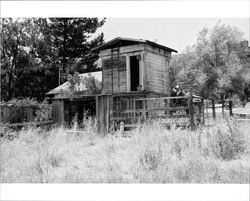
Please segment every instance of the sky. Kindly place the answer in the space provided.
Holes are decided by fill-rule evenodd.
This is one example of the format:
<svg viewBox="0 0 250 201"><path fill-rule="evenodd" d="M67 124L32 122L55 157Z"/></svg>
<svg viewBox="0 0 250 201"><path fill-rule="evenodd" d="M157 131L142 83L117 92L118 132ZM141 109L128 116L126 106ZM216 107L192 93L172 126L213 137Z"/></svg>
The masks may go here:
<svg viewBox="0 0 250 201"><path fill-rule="evenodd" d="M249 41L250 28L250 23L249 19L245 18L184 18L107 18L106 23L99 29L97 33L103 32L105 41L108 41L116 37L127 37L132 38L145 39L150 40L177 50L180 54L188 46L190 46L196 43L197 35L202 28L205 27L211 28L215 26L218 21L220 20L222 24L227 24L231 26L235 26L239 28L244 34L244 38Z"/></svg>

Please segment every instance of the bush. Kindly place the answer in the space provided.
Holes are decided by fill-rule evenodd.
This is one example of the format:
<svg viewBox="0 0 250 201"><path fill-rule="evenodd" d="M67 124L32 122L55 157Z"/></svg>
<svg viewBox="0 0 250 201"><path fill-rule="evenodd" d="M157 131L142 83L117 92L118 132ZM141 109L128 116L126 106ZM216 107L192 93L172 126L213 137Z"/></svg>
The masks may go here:
<svg viewBox="0 0 250 201"><path fill-rule="evenodd" d="M225 118L220 121L216 126L211 129L204 130L202 134L201 132L201 135L206 135L202 142L206 141L203 145L202 143L203 150L209 151L213 156L223 160L230 160L235 159L240 156L246 151L246 140L243 132L240 131L239 126L236 121Z"/></svg>

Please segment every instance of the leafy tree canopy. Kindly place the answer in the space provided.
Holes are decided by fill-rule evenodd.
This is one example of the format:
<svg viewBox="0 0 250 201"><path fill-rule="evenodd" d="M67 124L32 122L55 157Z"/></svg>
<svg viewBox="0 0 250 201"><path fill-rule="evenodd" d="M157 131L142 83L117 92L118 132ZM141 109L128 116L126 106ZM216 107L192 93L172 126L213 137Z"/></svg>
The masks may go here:
<svg viewBox="0 0 250 201"><path fill-rule="evenodd" d="M177 83L181 85L184 90L199 94L206 98L220 98L225 95L231 95L236 94L243 99L250 96L249 89L250 80L249 59L246 55L249 50L247 43L243 37L243 33L238 28L224 25L219 22L211 29L204 28L198 33L197 42L191 47L187 47L183 53L174 57L171 63L171 79L173 84Z"/></svg>
<svg viewBox="0 0 250 201"><path fill-rule="evenodd" d="M91 49L97 45L100 45L103 41L103 34L93 38L95 31L104 24L105 19L100 20L96 18L23 18L19 19L5 18L1 18L1 42L0 46L1 52L1 99L6 101L18 97L33 97L40 101L44 99L45 94L50 90L58 86L58 74L60 68L62 68L61 73L62 77L61 82L66 81L68 74L72 74L76 71L81 72L88 72L97 70L94 63L97 59L97 55L91 53Z"/></svg>

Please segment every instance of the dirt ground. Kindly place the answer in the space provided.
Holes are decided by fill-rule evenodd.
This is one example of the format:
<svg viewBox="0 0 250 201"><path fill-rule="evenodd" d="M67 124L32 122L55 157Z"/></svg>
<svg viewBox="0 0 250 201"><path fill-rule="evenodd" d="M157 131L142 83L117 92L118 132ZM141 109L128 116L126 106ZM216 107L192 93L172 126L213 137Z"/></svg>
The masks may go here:
<svg viewBox="0 0 250 201"><path fill-rule="evenodd" d="M244 109L243 107L233 108L233 113L242 114L250 114L250 102L249 102L245 105Z"/></svg>

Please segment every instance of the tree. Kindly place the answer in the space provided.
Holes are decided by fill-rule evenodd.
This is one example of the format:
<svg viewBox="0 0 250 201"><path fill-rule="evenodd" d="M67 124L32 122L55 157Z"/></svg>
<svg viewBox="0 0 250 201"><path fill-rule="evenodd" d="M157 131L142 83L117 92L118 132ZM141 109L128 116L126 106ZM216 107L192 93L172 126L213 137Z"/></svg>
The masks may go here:
<svg viewBox="0 0 250 201"><path fill-rule="evenodd" d="M243 34L238 28L224 25L219 22L212 29L204 28L199 32L196 44L192 48L188 48L184 53L179 56L177 61L175 61L175 65L178 64L178 72L176 76L176 81L180 82L186 88L190 88L189 90L199 94L206 98L220 98L223 96L230 94L237 94L244 99L244 98L249 97L249 80L250 75L249 68L249 59L245 56L249 46L241 42L244 41Z"/></svg>
<svg viewBox="0 0 250 201"><path fill-rule="evenodd" d="M32 67L34 67L36 60L35 61L36 54L33 47L34 39L34 32L37 30L32 30L33 23L31 19L24 19L22 20L18 19L14 20L10 18L6 19L3 18L1 22L1 49L1 94L4 100L9 100L18 93L18 89L20 85L19 85L22 80L24 74L30 71Z"/></svg>
<svg viewBox="0 0 250 201"><path fill-rule="evenodd" d="M204 86L201 93L204 97L219 98L223 93L223 88L221 83L225 80L225 76L228 78L229 73L236 71L229 66L236 66L237 52L240 52L240 48L239 44L243 39L243 34L238 28L224 25L219 22L210 30L206 28L202 29L198 35L196 47L197 59L197 63L201 71L205 74L207 78Z"/></svg>
<svg viewBox="0 0 250 201"><path fill-rule="evenodd" d="M99 20L96 18L76 18L72 19L66 18L51 19L41 18L23 18L19 19L3 18L1 21L1 81L1 99L7 101L13 98L22 97L33 97L40 101L44 99L46 93L50 90L58 86L58 71L60 66L65 66L65 72L72 73L75 71L95 71L93 63L97 59L97 55L90 52L91 48L102 43L103 39L103 33L95 38L92 37L93 33L104 23L104 20ZM61 27L64 22L65 26Z"/></svg>
<svg viewBox="0 0 250 201"><path fill-rule="evenodd" d="M98 36L94 38L92 36L96 31L100 27L105 23L105 19L100 20L97 18L50 18L49 21L51 34L53 35L53 47L58 50L57 60L61 67L63 73L70 74L74 73L76 71L80 73L95 71L94 61L95 62L99 56L95 53L91 52L91 49L103 43L103 35L102 33ZM67 76L68 75L64 76L64 80L66 80Z"/></svg>

